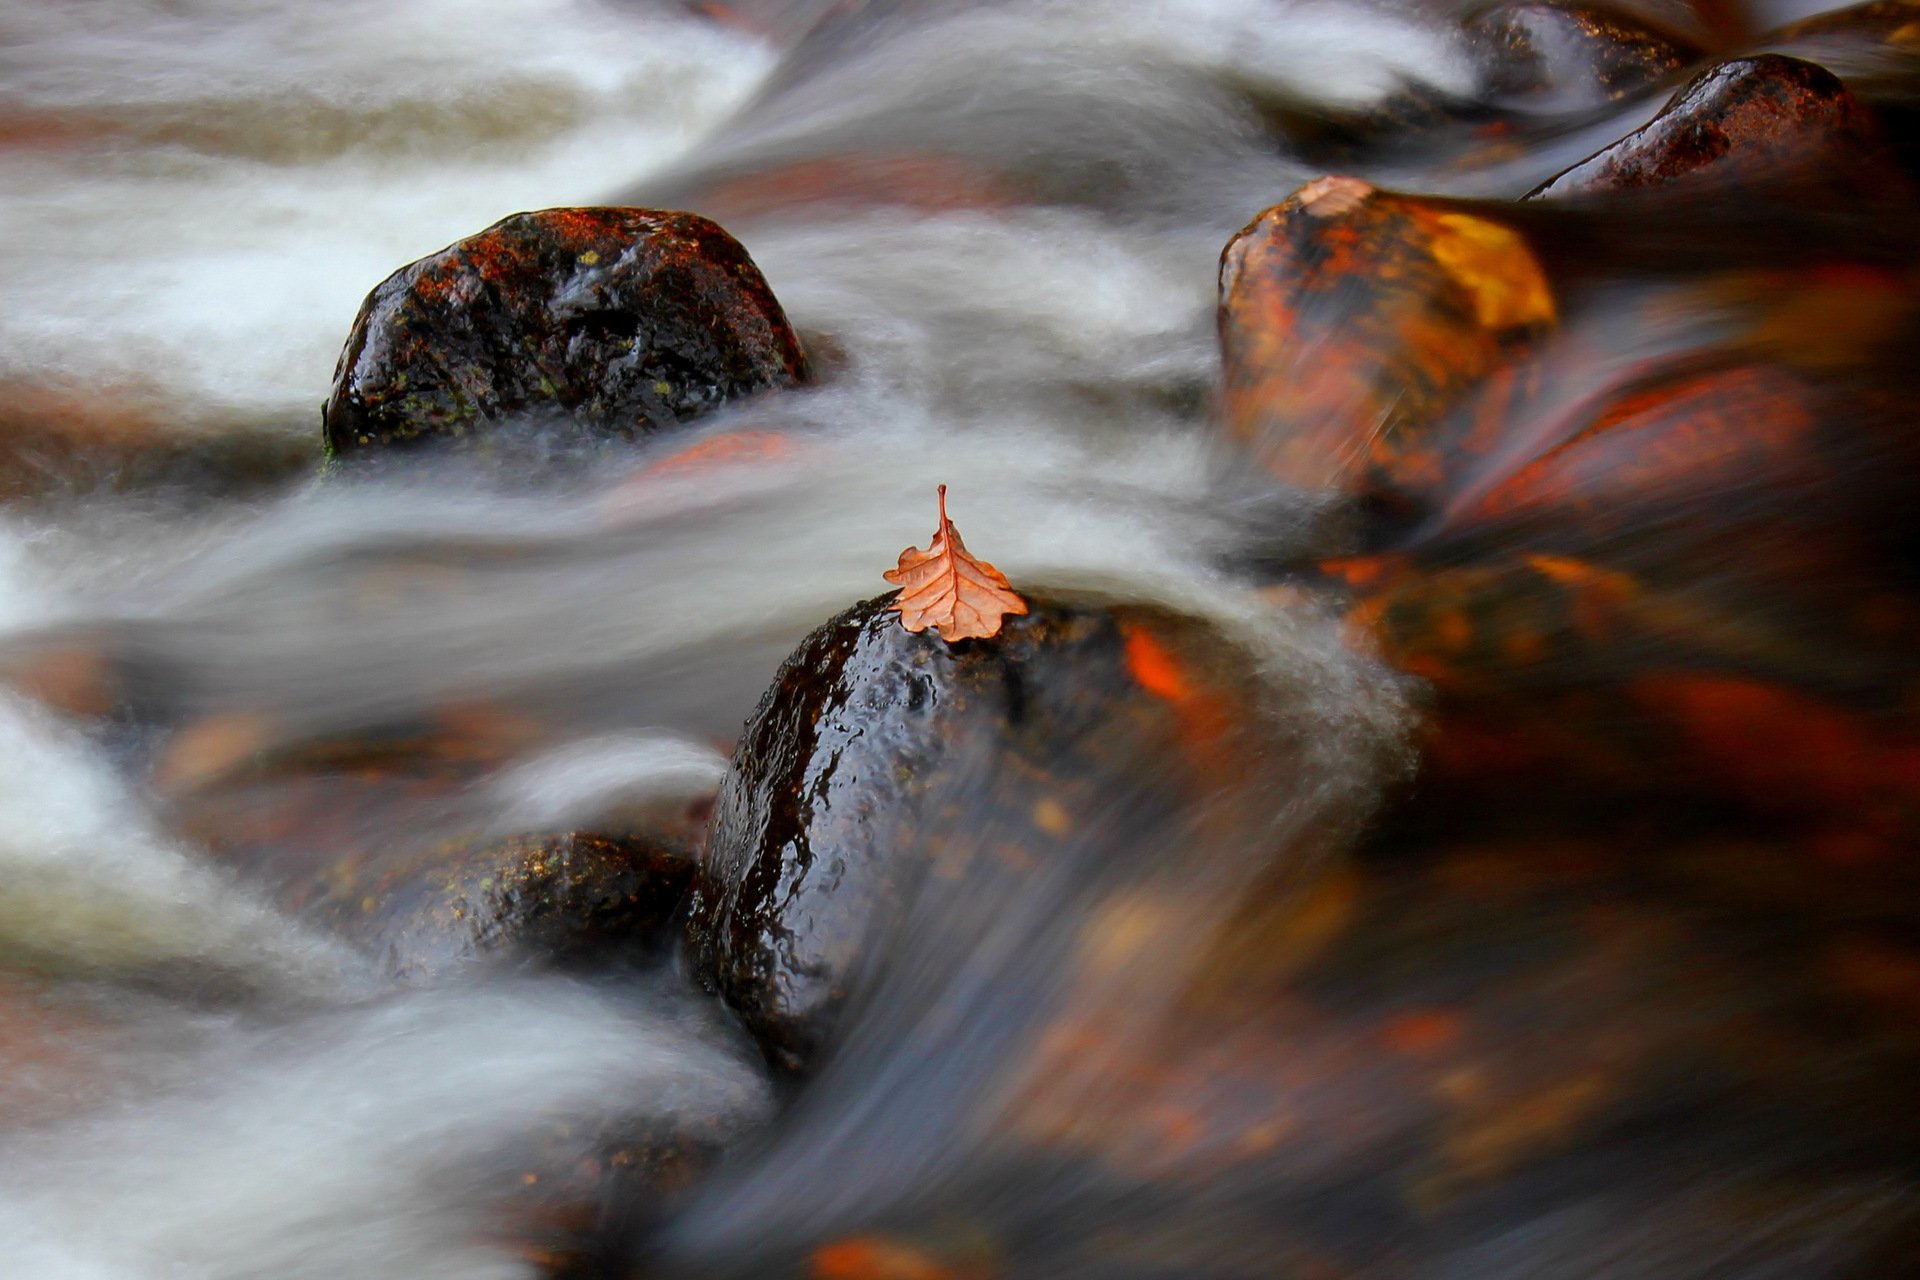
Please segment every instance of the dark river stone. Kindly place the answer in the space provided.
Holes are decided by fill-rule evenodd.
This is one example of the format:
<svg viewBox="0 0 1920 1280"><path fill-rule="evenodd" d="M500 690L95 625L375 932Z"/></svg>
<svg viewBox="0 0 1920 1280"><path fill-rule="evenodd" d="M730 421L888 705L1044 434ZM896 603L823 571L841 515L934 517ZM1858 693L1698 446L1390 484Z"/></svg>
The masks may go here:
<svg viewBox="0 0 1920 1280"><path fill-rule="evenodd" d="M486 432L508 419L565 419L595 435L635 439L693 419L736 397L796 384L806 376L805 355L780 306L744 248L717 225L696 215L634 208L568 208L518 214L400 270L375 289L363 306L339 363L324 414L325 445L333 454Z"/></svg>
<svg viewBox="0 0 1920 1280"><path fill-rule="evenodd" d="M692 867L684 853L647 839L573 833L494 838L460 838L401 854L382 849L335 862L320 876L281 895L305 917L341 933L377 956L398 976L428 979L485 956L566 962L645 957L666 942L666 924L682 902Z"/></svg>
<svg viewBox="0 0 1920 1280"><path fill-rule="evenodd" d="M1471 49L1482 64L1485 90L1495 100L1533 108L1585 109L1625 97L1677 74L1698 52L1676 36L1651 30L1629 16L1597 7L1530 0L1487 6L1468 18L1464 25Z"/></svg>
<svg viewBox="0 0 1920 1280"><path fill-rule="evenodd" d="M958 883L975 854L1015 868L1044 866L1120 796L1145 816L1129 833L1185 810L1185 783L1208 770L1234 771L1210 754L1232 744L1254 698L1224 698L1210 673L1238 671L1229 646L1202 624L1146 609L1090 607L1032 598L1030 616L1009 618L1000 636L948 645L931 632L908 633L882 597L860 604L815 631L789 659L747 725L716 803L691 903L691 953L697 974L735 1008L777 1065L799 1071L817 1061L883 936L931 868Z"/></svg>
<svg viewBox="0 0 1920 1280"><path fill-rule="evenodd" d="M1716 181L1751 180L1857 157L1875 147L1876 129L1869 115L1835 75L1811 62L1770 54L1723 62L1709 69L1679 92L1653 121L1544 183L1528 198L1551 198L1599 192L1650 189L1697 181L1711 171Z"/></svg>

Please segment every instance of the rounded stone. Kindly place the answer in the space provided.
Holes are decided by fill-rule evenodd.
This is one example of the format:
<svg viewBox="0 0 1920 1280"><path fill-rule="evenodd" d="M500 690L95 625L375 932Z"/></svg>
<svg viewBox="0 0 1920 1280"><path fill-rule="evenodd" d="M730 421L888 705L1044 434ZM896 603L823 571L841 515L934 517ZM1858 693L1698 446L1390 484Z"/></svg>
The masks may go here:
<svg viewBox="0 0 1920 1280"><path fill-rule="evenodd" d="M805 356L777 301L744 248L717 225L696 215L634 208L564 208L517 214L398 271L375 289L364 303L339 362L324 414L324 441L332 454L495 432L505 421L562 421L593 436L639 438L697 417L736 397L795 384L805 378Z"/></svg>

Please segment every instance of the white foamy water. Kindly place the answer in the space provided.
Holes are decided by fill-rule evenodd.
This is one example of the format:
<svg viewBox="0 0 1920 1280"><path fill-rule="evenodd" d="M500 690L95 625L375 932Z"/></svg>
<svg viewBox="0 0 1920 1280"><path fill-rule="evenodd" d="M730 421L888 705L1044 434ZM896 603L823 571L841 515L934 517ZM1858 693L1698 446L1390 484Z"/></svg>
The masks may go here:
<svg viewBox="0 0 1920 1280"><path fill-rule="evenodd" d="M1243 566L1304 558L1331 538L1323 498L1252 483L1213 435L1215 265L1225 237L1314 171L1273 137L1263 110L1362 113L1412 89L1471 98L1475 72L1447 23L1413 8L1313 0L877 4L784 52L672 5L564 0L361 0L306 6L250 0L16 0L0 27L0 396L49 386L136 408L163 434L312 440L340 344L365 293L397 267L517 210L619 197L691 205L727 179L829 156L941 156L1015 179L1025 198L973 208L774 202L732 221L825 371L821 386L731 407L697 428L542 475L503 475L449 460L233 494L132 491L21 507L0 522L0 657L76 656L111 692L107 714L68 720L19 699L0 708L0 1019L19 988L102 1038L94 1072L49 1086L47 1114L0 1113L0 1273L64 1279L519 1280L534 1268L507 1242L520 1175L586 1155L610 1127L651 1121L730 1141L766 1122L769 1090L726 1029L672 997L672 973L596 983L478 968L409 990L226 864L183 815L207 794L278 782L302 748L445 723L505 726L484 768L390 833L396 846L468 829L534 833L697 806L715 787L734 736L785 654L820 621L873 594L903 546L927 542L939 483L972 547L1028 590L1156 604L1212 620L1247 651L1247 701L1275 690L1300 747L1277 786L1296 825L1347 830L1403 757L1410 718L1401 687L1343 643L1336 620L1251 582ZM1015 913L983 900L948 918L919 993L962 985L962 1010L1019 1000L1004 966L1063 944L1048 926L1085 908L1065 874ZM1433 188L1518 193L1586 142L1579 134L1474 174L1419 173ZM685 469L656 466L702 434L739 430L778 446ZM258 836L262 862L309 871L329 846L300 828ZM1244 849L1205 902L1187 903L1196 950L1254 866ZM1095 867L1131 834L1119 805L1076 854ZM908 1007L965 1072L967 1049L946 1014ZM940 1132L907 1095L874 1105L905 1133ZM813 1159L831 1165L866 1137L845 1115ZM733 1227L717 1209L688 1233L692 1254ZM239 747L183 766L194 733ZM776 1168L757 1194L786 1193Z"/></svg>
<svg viewBox="0 0 1920 1280"><path fill-rule="evenodd" d="M11 302L0 324L0 380L113 389L190 426L253 424L301 433L311 428L343 335L365 293L394 268L518 209L594 201L610 187L674 156L742 99L769 63L761 47L706 23L586 0L500 0L267 6L218 0L189 3L25 3L0 14L0 74L8 106L45 139L0 150L0 286Z"/></svg>
<svg viewBox="0 0 1920 1280"><path fill-rule="evenodd" d="M510 1229L499 1205L526 1175L552 1174L591 1154L604 1125L635 1113L714 1137L736 1133L764 1117L767 1101L759 1076L693 1019L554 982L502 984L491 990L418 994L269 1028L228 1028L197 1049L193 1083L119 1106L111 1116L40 1132L5 1146L0 1180L0 1229L14 1273L52 1280L145 1280L166 1275L233 1279L272 1273L315 1280L340 1277L510 1280L536 1273L531 1263L498 1237Z"/></svg>

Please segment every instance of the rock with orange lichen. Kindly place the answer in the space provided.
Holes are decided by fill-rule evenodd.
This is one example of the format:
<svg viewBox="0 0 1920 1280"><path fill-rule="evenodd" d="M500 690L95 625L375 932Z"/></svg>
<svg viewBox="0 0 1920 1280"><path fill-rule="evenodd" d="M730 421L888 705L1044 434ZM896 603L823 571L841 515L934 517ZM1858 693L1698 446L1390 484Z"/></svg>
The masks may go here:
<svg viewBox="0 0 1920 1280"><path fill-rule="evenodd" d="M590 435L637 438L689 421L736 397L797 384L806 374L804 351L767 284L742 246L714 223L695 215L634 208L563 208L516 215L397 272L373 291L363 306L339 363L324 415L325 441L331 453L497 433L503 424L559 421Z"/></svg>
<svg viewBox="0 0 1920 1280"><path fill-rule="evenodd" d="M1549 198L1665 188L1679 184L1747 182L1789 179L1854 177L1847 171L1873 167L1881 152L1881 135L1869 112L1834 74L1813 63L1773 53L1723 62L1706 71L1680 91L1651 122L1544 183L1530 198Z"/></svg>
<svg viewBox="0 0 1920 1280"><path fill-rule="evenodd" d="M1219 325L1223 360L1223 408L1227 426L1275 476L1291 483L1364 495L1387 495L1436 468L1430 431L1470 390L1556 323L1558 308L1541 266L1519 234L1498 222L1345 178L1323 178L1262 214L1230 241L1221 260Z"/></svg>
<svg viewBox="0 0 1920 1280"><path fill-rule="evenodd" d="M1016 867L1042 867L1126 797L1150 823L1182 812L1183 789L1232 776L1237 756L1228 745L1253 733L1244 656L1203 624L1144 609L1078 607L1037 596L993 638L947 643L931 631L908 633L884 596L857 606L815 631L789 659L746 727L714 809L692 901L691 940L696 972L736 1008L775 1062L791 1071L811 1067L830 1043L839 1016L900 911L926 875L962 877L969 852L991 847L994 858Z"/></svg>

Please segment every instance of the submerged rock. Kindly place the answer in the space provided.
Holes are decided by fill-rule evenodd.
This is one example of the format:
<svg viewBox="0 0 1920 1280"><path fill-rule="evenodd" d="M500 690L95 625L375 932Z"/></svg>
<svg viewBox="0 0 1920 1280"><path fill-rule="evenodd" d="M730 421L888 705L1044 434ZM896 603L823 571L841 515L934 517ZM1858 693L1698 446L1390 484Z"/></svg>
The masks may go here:
<svg viewBox="0 0 1920 1280"><path fill-rule="evenodd" d="M687 846L669 835L568 832L512 835L429 835L461 788L457 778L388 772L354 776L300 775L214 789L173 805L173 825L265 892L282 910L344 939L402 978L432 978L483 959L569 963L647 959L668 941L668 923L682 905L694 862Z"/></svg>
<svg viewBox="0 0 1920 1280"><path fill-rule="evenodd" d="M857 606L815 631L789 659L746 727L715 807L692 901L690 925L695 971L739 1012L776 1064L795 1071L815 1064L888 928L929 873L958 884L976 853L1017 876L1047 865L1123 802L1129 808L1128 837L1176 820L1201 785L1226 779L1251 755L1227 749L1255 717L1245 688L1226 694L1203 673L1230 670L1248 678L1232 647L1201 624L1145 609L1079 607L1037 598L993 639L948 645L932 632L908 633L882 597Z"/></svg>
<svg viewBox="0 0 1920 1280"><path fill-rule="evenodd" d="M697 215L632 208L565 208L518 214L397 272L368 295L343 353L324 415L325 442L334 454L484 432L507 419L561 417L596 435L636 438L697 417L734 397L795 384L805 376L805 356L776 299L743 247L715 224Z"/></svg>
<svg viewBox="0 0 1920 1280"><path fill-rule="evenodd" d="M1820 66L1793 58L1771 54L1720 62L1682 89L1653 121L1544 183L1528 198L1551 198L1600 192L1660 188L1711 176L1717 182L1754 180L1850 162L1872 154L1878 135L1869 115L1837 77Z"/></svg>
<svg viewBox="0 0 1920 1280"><path fill-rule="evenodd" d="M1228 244L1221 260L1219 317L1226 425L1276 477L1291 483L1363 494L1396 493L1413 477L1433 469L1428 432L1480 380L1504 365L1557 320L1557 306L1542 269L1525 241L1507 226L1421 199L1385 192L1353 178L1322 178L1258 217Z"/></svg>
<svg viewBox="0 0 1920 1280"><path fill-rule="evenodd" d="M1494 101L1535 109L1583 110L1599 106L1647 88L1678 72L1698 54L1678 38L1651 30L1630 17L1595 7L1539 0L1514 0L1482 9L1463 24L1471 47L1481 62L1484 92Z"/></svg>
<svg viewBox="0 0 1920 1280"><path fill-rule="evenodd" d="M546 961L645 957L665 942L665 926L682 902L693 866L680 852L644 839L565 834L447 841L409 856L375 855L357 864L335 864L313 888L303 914L356 940L400 976L430 977L482 956L504 956Z"/></svg>

